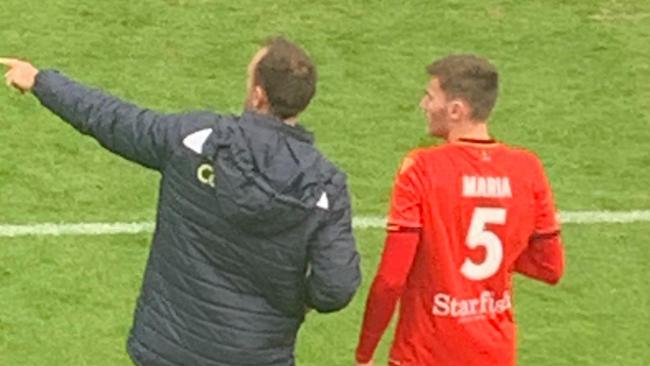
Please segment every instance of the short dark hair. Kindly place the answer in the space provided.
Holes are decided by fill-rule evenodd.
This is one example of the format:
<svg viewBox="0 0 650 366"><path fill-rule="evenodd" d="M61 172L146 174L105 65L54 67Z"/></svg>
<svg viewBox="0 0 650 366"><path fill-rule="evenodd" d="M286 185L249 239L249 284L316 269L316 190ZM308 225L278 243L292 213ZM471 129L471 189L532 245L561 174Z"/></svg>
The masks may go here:
<svg viewBox="0 0 650 366"><path fill-rule="evenodd" d="M491 64L488 60L472 55L451 55L435 61L427 67L427 72L433 77L438 78L441 88L449 98L460 98L466 101L472 109L471 118L486 121L495 105L498 94L498 73L495 66Z"/></svg>
<svg viewBox="0 0 650 366"><path fill-rule="evenodd" d="M307 107L315 93L317 76L316 67L303 49L282 37L268 39L265 45L267 52L259 61L254 71L254 84L262 87L266 92L270 105L270 112L277 117L284 119L296 116Z"/></svg>

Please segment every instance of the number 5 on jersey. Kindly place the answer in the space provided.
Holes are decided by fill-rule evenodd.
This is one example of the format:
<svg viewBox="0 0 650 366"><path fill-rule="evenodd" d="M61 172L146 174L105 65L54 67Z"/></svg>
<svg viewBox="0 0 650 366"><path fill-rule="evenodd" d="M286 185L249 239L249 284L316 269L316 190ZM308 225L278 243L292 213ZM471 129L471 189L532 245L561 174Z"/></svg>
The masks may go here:
<svg viewBox="0 0 650 366"><path fill-rule="evenodd" d="M498 271L503 259L503 244L499 237L493 232L486 230L486 224L504 224L506 220L506 209L502 208L493 208L477 207L474 210L465 243L471 250L481 246L485 248L486 252L485 258L482 263L475 263L470 258L466 258L461 268L461 273L467 278L471 280L478 281L486 279L492 276Z"/></svg>

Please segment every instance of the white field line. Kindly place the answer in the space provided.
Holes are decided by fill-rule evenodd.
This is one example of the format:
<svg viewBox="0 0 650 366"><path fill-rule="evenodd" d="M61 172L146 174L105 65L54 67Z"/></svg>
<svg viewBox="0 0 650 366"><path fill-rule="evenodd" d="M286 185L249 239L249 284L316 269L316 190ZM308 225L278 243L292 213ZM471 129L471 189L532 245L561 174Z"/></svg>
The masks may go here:
<svg viewBox="0 0 650 366"><path fill-rule="evenodd" d="M114 223L50 223L14 225L0 224L0 237L41 236L82 235L98 235L151 233L155 225L151 222L142 222L124 223L116 222ZM616 223L650 222L650 210L636 210L634 211L568 211L559 213L561 222L565 224L583 224ZM385 218L378 216L360 216L353 219L353 226L358 229L383 228L385 223Z"/></svg>

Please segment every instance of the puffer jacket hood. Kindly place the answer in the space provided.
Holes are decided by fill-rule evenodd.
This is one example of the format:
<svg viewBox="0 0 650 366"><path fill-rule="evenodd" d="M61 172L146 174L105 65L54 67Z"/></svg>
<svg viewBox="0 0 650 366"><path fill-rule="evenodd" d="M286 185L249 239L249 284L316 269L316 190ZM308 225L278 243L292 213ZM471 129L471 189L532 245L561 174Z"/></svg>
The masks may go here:
<svg viewBox="0 0 650 366"><path fill-rule="evenodd" d="M215 194L219 197L227 216L228 221L246 231L264 235L268 235L285 230L300 224L317 205L327 203L318 201L324 191L322 184L328 178L322 174L335 174L334 169L323 169L327 165L318 155L304 156L297 155L300 150L296 144L313 144L313 136L300 126L289 126L275 117L248 112L239 117L230 117L213 129L204 146L204 156L208 156L214 170L214 184ZM247 133L247 129L255 129L257 135L266 134L269 138L256 138L254 142ZM287 135L295 138L286 138Z"/></svg>

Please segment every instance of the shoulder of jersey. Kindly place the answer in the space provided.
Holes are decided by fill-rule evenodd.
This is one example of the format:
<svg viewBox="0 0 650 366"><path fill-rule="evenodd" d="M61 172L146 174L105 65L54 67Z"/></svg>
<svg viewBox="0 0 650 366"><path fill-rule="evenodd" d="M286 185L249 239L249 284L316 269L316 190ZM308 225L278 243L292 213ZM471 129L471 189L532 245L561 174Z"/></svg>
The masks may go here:
<svg viewBox="0 0 650 366"><path fill-rule="evenodd" d="M412 159L413 161L417 161L431 157L439 154L443 152L451 146L447 144L443 144L434 146L416 148L410 151L406 156L404 160L408 159Z"/></svg>
<svg viewBox="0 0 650 366"><path fill-rule="evenodd" d="M399 170L399 175L405 172L415 165L417 161L427 149L425 148L417 148L408 152L401 162Z"/></svg>
<svg viewBox="0 0 650 366"><path fill-rule="evenodd" d="M518 146L502 145L507 148L515 154L519 156L523 161L530 163L538 163L540 160L536 153L524 147Z"/></svg>

